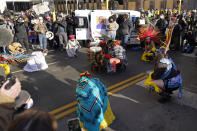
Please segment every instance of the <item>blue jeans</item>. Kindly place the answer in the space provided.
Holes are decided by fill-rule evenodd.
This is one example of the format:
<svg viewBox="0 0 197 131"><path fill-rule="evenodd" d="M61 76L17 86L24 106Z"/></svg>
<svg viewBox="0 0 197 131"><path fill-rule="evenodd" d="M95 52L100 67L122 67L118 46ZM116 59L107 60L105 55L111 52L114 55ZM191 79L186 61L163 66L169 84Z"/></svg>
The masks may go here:
<svg viewBox="0 0 197 131"><path fill-rule="evenodd" d="M129 35L123 35L122 38L122 46L125 47L126 47L126 46L128 43Z"/></svg>
<svg viewBox="0 0 197 131"><path fill-rule="evenodd" d="M116 38L116 31L112 32L110 32L108 33L108 37L109 37L113 40L117 39Z"/></svg>
<svg viewBox="0 0 197 131"><path fill-rule="evenodd" d="M42 49L47 49L47 39L45 34L39 34L39 37L40 49L44 50Z"/></svg>

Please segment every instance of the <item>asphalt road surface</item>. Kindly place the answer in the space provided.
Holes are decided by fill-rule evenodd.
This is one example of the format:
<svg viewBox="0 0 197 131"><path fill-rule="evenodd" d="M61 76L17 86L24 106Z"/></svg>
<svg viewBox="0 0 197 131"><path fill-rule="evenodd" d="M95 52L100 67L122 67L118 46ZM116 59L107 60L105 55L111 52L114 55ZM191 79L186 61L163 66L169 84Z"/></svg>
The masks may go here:
<svg viewBox="0 0 197 131"><path fill-rule="evenodd" d="M93 76L100 78L103 83L108 87L109 94L109 98L112 110L115 115L116 119L110 127L105 129L107 131L187 131L196 131L197 129L197 76L197 65L194 57L172 52L171 56L174 60L179 70L181 70L184 88L182 100L179 100L175 92L170 102L163 104L158 102L159 96L153 93L150 94L147 89L144 88L143 81L146 77L146 71L153 69L153 64L144 62L140 60L142 51L133 51L129 48L127 52L129 63L125 72L107 75L106 74L92 73ZM88 50L82 47L77 58L68 58L65 52L63 53L51 50L46 57L46 60L49 65L48 70L31 73L27 73L22 70L24 65L16 66L12 66L12 72L22 81L22 88L29 91L35 103L34 107L49 112L55 116L58 121L59 131L68 131L66 121L69 119L76 117L75 111L76 109L76 105L75 90L80 73L88 70L90 73L90 63L88 62L86 52Z"/></svg>

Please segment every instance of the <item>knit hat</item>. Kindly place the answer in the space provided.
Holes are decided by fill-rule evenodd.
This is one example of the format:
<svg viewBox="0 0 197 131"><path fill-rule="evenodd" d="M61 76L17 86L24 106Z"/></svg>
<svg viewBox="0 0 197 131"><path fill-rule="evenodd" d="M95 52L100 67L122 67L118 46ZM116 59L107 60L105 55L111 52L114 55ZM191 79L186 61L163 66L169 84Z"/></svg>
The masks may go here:
<svg viewBox="0 0 197 131"><path fill-rule="evenodd" d="M47 21L50 21L51 19L50 15L49 17L48 15L46 18Z"/></svg>
<svg viewBox="0 0 197 131"><path fill-rule="evenodd" d="M76 39L75 38L75 35L71 35L68 37L72 40Z"/></svg>

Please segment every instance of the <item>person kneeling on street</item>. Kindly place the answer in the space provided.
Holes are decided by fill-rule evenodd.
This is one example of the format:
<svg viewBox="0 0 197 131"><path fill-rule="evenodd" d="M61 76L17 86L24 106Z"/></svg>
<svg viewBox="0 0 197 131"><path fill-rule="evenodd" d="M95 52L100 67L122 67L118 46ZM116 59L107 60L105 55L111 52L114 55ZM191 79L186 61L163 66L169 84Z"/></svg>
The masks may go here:
<svg viewBox="0 0 197 131"><path fill-rule="evenodd" d="M170 94L172 94L174 90L175 90L179 89L179 93L178 97L181 98L182 96L182 79L180 71L177 70L176 66L172 60L172 59L167 56L163 54L161 54L157 56L155 62L156 60L154 71L151 76L153 80L151 82L158 86L159 88L159 93L165 100L166 98L168 99L170 98Z"/></svg>
<svg viewBox="0 0 197 131"><path fill-rule="evenodd" d="M76 55L77 52L81 47L79 43L75 38L75 35L70 35L69 37L70 39L67 44L66 46L66 50L69 57L77 57L77 53Z"/></svg>

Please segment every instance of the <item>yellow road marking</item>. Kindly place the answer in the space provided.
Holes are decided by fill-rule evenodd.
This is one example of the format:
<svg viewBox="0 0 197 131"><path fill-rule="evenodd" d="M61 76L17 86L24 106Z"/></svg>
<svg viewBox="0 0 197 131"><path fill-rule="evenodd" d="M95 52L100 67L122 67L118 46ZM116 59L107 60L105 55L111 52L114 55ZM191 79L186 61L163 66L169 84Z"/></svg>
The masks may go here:
<svg viewBox="0 0 197 131"><path fill-rule="evenodd" d="M55 114L63 110L73 106L77 104L77 101L75 101L66 105L56 109L48 113L52 114Z"/></svg>
<svg viewBox="0 0 197 131"><path fill-rule="evenodd" d="M54 119L59 119L75 111L76 111L77 107L74 107L66 111L54 116L56 118Z"/></svg>
<svg viewBox="0 0 197 131"><path fill-rule="evenodd" d="M108 91L117 87L125 83L135 79L141 76L145 75L145 73L141 73L137 75L129 78L126 80L120 82L107 88L107 92ZM58 108L54 110L49 112L49 113L54 115L55 114L68 108L73 106L77 104L77 101L75 101L73 102Z"/></svg>
<svg viewBox="0 0 197 131"><path fill-rule="evenodd" d="M128 79L118 83L107 88L107 92L108 91L123 84L130 81L135 79L141 76L145 75L145 73L141 73Z"/></svg>
<svg viewBox="0 0 197 131"><path fill-rule="evenodd" d="M109 94L107 95L111 95L115 93L128 87L129 86L130 86L140 81L145 79L146 78L148 77L146 76L144 76L131 82L127 84L113 90L107 93ZM68 110L57 115L54 116L56 117L54 118L59 119L69 114L74 112L74 110L75 112L77 107L76 106Z"/></svg>
<svg viewBox="0 0 197 131"><path fill-rule="evenodd" d="M109 92L108 91L108 95L111 95L119 91L124 89L125 88L126 88L131 85L143 80L146 78L147 78L147 76L143 76L145 77L142 77L127 84L113 90Z"/></svg>

